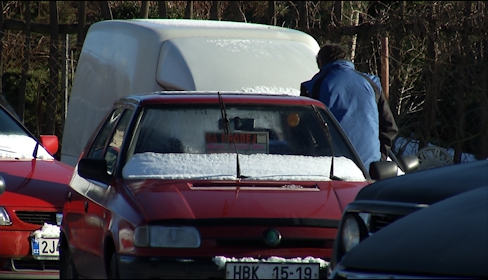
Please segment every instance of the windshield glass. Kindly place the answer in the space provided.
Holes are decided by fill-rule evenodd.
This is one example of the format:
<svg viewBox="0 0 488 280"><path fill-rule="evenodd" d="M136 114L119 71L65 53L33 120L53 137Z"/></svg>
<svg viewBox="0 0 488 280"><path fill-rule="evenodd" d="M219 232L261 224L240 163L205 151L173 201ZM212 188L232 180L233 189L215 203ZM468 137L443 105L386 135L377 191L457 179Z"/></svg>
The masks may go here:
<svg viewBox="0 0 488 280"><path fill-rule="evenodd" d="M24 129L2 108L0 108L0 158L12 158L31 159L33 158L33 154L37 141L24 131ZM38 158L45 159L54 159L43 147L39 145L38 152Z"/></svg>
<svg viewBox="0 0 488 280"><path fill-rule="evenodd" d="M240 172L246 179L263 180L329 180L331 161L333 150L327 139L321 121L311 106L270 106L225 104L225 115L217 103L198 106L187 105L166 107L148 108L144 110L129 151L128 160L123 170L123 177L128 178L154 178L177 179L181 178L216 179L237 179L237 162L239 161ZM335 127L329 124L334 148L334 175L349 180L365 181L364 175L354 162L352 155ZM322 112L324 119L328 122L326 114Z"/></svg>

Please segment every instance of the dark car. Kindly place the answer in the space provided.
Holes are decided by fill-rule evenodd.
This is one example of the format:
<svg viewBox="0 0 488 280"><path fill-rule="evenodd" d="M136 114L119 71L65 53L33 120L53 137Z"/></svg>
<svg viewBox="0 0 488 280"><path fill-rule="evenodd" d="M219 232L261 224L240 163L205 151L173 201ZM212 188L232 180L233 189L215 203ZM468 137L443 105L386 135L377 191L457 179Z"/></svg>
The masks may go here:
<svg viewBox="0 0 488 280"><path fill-rule="evenodd" d="M379 231L362 242L352 250L347 253L331 274L331 278L338 279L350 278L355 279L480 279L488 279L488 182L484 187L480 187L455 195L409 215Z"/></svg>
<svg viewBox="0 0 488 280"><path fill-rule="evenodd" d="M413 173L398 177L378 181L362 189L357 195L354 201L347 206L343 214L334 246L333 253L329 267L332 277L345 277L342 271L347 270L364 269L362 262L371 257L370 255L363 255L363 260L357 257L356 250L363 252L362 245L373 236L375 241L384 235L383 231L415 212L427 208L436 203L457 195L487 186L488 182L488 160L477 161L418 171ZM394 239L400 243L406 241L406 235L416 231L418 227L412 227L411 231L404 228L405 234L395 236L391 235L383 240L387 242L396 242L387 239ZM443 242L444 246L448 247L453 246L457 242L448 242L447 235L446 238L439 237L439 242ZM454 263L442 263L448 267L457 265L464 257L458 256L459 260ZM375 253L390 249L382 245L375 249ZM405 270L414 273L422 273L422 271L409 270L405 263ZM408 256L420 259L423 253ZM480 223L468 229L476 230ZM488 203L488 196L484 196L485 203ZM349 255L354 253L355 258L349 258ZM459 227L453 221L453 227ZM486 227L486 219L482 222ZM465 238L472 238L467 234ZM480 244L480 248L487 249ZM412 246L412 250L419 249ZM402 255L401 251L397 254Z"/></svg>
<svg viewBox="0 0 488 280"><path fill-rule="evenodd" d="M60 162L53 157L58 148L58 138L54 135L40 135L40 141L4 107L0 105L0 252L0 278L35 277L59 277L59 257L58 246L62 209L73 171L72 167Z"/></svg>
<svg viewBox="0 0 488 280"><path fill-rule="evenodd" d="M354 149L334 118L321 102L305 97L283 95L180 91L129 96L117 101L92 136L76 165L63 213L60 253L62 261L60 278L100 278L111 277L134 278L236 278L254 277L265 278L324 278L338 224L345 205L352 201L360 189L373 181ZM393 162L382 162L375 173L384 176L397 176L397 165Z"/></svg>

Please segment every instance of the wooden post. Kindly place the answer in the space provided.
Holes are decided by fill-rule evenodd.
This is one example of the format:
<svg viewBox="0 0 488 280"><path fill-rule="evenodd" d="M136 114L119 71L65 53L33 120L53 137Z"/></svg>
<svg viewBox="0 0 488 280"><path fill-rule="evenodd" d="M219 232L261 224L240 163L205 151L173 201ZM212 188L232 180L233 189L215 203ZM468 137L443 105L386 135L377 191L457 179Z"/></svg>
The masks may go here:
<svg viewBox="0 0 488 280"><path fill-rule="evenodd" d="M269 24L274 25L276 26L277 22L276 11L276 1L268 1L268 11L267 9L268 15L268 20Z"/></svg>
<svg viewBox="0 0 488 280"><path fill-rule="evenodd" d="M220 1L212 1L212 3L210 13L210 20L220 20L221 18L220 5Z"/></svg>
<svg viewBox="0 0 488 280"><path fill-rule="evenodd" d="M103 16L105 20L112 20L113 18L112 14L108 1L97 1L99 6L100 6L102 13Z"/></svg>
<svg viewBox="0 0 488 280"><path fill-rule="evenodd" d="M57 1L49 1L50 19L50 50L48 62L49 66L49 90L47 98L47 107L46 111L47 117L47 121L42 125L45 127L45 131L41 130L41 133L46 134L55 134L56 128L57 99L59 94L59 85L58 87L59 79L59 49L58 51L59 43L59 19L57 7Z"/></svg>
<svg viewBox="0 0 488 280"><path fill-rule="evenodd" d="M149 14L149 1L141 1L141 4L140 17L144 19L147 19Z"/></svg>
<svg viewBox="0 0 488 280"><path fill-rule="evenodd" d="M21 122L24 122L24 112L26 93L26 89L27 79L29 67L30 49L31 35L31 20L30 1L26 1L22 3L25 7L24 14L25 21L26 23L24 29L25 38L24 57L22 61L22 72L20 84L20 89L18 102L17 107L17 112Z"/></svg>
<svg viewBox="0 0 488 280"><path fill-rule="evenodd" d="M78 27L77 46L81 47L83 44L85 36L86 14L87 1L79 1L78 14Z"/></svg>
<svg viewBox="0 0 488 280"><path fill-rule="evenodd" d="M184 14L184 18L187 19L192 19L193 17L193 1L186 1L186 6Z"/></svg>
<svg viewBox="0 0 488 280"><path fill-rule="evenodd" d="M298 1L299 20L298 24L298 28L303 31L306 31L308 27L307 19L308 21L307 12L307 1Z"/></svg>
<svg viewBox="0 0 488 280"><path fill-rule="evenodd" d="M388 41L388 37L383 37L381 43L381 84L386 100L390 99L389 98L389 56Z"/></svg>

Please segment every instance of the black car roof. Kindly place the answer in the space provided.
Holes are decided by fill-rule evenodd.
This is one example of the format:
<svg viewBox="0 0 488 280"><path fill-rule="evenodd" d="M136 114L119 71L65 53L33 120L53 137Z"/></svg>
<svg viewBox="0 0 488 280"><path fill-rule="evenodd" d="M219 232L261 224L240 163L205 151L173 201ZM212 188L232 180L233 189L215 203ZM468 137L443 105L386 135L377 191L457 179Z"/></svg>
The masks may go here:
<svg viewBox="0 0 488 280"><path fill-rule="evenodd" d="M462 193L415 212L397 221L377 232L363 241L346 255L341 261L341 266L345 266L346 270L363 270L375 275L379 273L386 275L415 275L420 277L437 276L464 277L477 277L484 278L488 277L488 183L484 186ZM484 166L482 162L473 166Z"/></svg>
<svg viewBox="0 0 488 280"><path fill-rule="evenodd" d="M357 195L355 200L375 200L427 204L431 204L451 196L483 186L488 184L488 160L480 160L478 161L458 164L419 171L403 175L378 181L362 189Z"/></svg>

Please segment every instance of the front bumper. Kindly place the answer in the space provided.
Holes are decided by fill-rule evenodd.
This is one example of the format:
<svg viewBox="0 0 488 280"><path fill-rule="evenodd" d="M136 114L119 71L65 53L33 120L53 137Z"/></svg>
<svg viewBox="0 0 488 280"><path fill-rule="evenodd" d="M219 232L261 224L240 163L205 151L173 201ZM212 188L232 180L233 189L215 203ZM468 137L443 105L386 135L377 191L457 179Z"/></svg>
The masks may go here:
<svg viewBox="0 0 488 280"><path fill-rule="evenodd" d="M181 259L162 257L137 257L117 254L116 257L120 279L150 278L157 279L157 278L184 279L196 278L203 279L226 279L226 273L225 268L221 268L210 258L203 258ZM327 267L320 269L319 279L325 279L326 277Z"/></svg>
<svg viewBox="0 0 488 280"><path fill-rule="evenodd" d="M0 278L18 278L17 275L21 278L21 275L32 275L29 277L35 277L45 275L49 278L55 277L59 277L59 260L37 260L33 258L30 241L31 239L30 234L34 231L4 231L6 230L0 232Z"/></svg>

